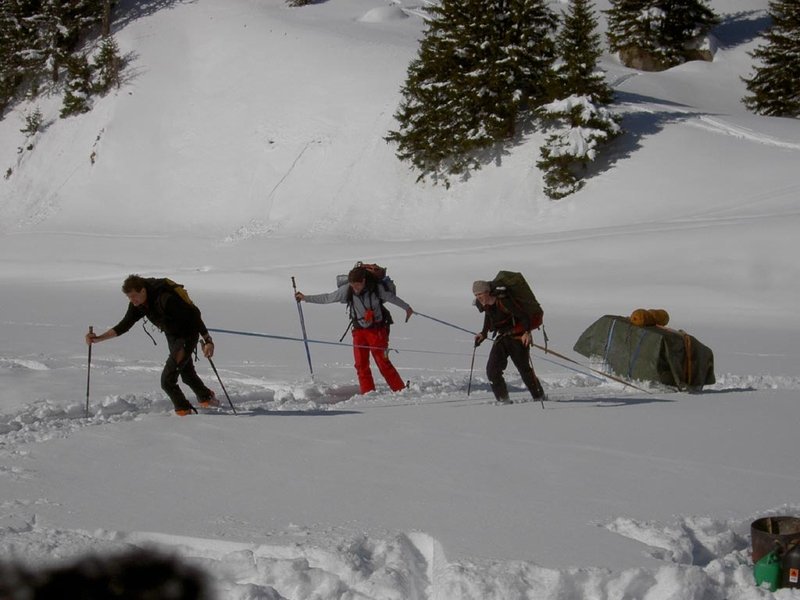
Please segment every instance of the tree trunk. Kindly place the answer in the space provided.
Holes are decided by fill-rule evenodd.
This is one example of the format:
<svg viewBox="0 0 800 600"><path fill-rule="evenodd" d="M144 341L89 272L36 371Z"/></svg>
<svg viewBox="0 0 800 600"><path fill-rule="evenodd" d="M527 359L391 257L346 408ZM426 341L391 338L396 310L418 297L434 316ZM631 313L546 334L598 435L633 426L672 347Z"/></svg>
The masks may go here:
<svg viewBox="0 0 800 600"><path fill-rule="evenodd" d="M106 38L110 33L111 11L111 0L105 0L104 5L102 21L102 28L101 35Z"/></svg>

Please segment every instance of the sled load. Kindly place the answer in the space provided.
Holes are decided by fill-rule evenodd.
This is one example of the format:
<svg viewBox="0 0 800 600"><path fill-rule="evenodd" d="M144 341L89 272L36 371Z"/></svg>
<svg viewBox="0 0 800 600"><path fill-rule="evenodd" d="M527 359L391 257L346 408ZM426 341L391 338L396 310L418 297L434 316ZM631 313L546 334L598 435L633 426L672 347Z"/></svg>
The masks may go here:
<svg viewBox="0 0 800 600"><path fill-rule="evenodd" d="M613 373L632 380L648 381L676 387L681 390L700 391L704 385L715 384L713 352L694 337L683 331L666 327L669 317L665 310L636 309L629 317L610 315L603 316L585 330L574 345L574 351L588 358L601 360Z"/></svg>

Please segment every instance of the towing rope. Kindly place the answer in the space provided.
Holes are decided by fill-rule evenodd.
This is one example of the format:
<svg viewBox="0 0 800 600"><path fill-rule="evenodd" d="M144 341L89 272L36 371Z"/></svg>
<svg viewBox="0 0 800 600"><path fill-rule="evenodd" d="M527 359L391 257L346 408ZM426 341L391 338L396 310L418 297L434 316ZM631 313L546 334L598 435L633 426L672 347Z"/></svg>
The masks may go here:
<svg viewBox="0 0 800 600"><path fill-rule="evenodd" d="M457 356L471 356L471 353L467 353L425 350L415 349L385 348L365 345L356 345L348 343L313 339L309 338L307 339L290 336L244 331L214 328L208 328L209 332L280 340L287 341L294 341L337 346L373 349L387 351L431 354ZM603 377L598 376L554 360L546 357L539 357L539 359L572 371L599 381L604 381ZM431 319L474 335L471 331L465 329L431 317ZM531 346L540 347L534 344Z"/></svg>

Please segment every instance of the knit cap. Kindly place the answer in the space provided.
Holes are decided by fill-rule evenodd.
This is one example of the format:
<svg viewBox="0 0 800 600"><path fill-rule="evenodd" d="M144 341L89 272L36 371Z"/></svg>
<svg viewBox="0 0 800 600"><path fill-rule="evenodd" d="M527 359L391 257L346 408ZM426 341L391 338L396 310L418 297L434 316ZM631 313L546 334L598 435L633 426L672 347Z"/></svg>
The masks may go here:
<svg viewBox="0 0 800 600"><path fill-rule="evenodd" d="M472 288L473 294L477 294L481 293L490 292L491 288L488 281L478 280L473 282Z"/></svg>

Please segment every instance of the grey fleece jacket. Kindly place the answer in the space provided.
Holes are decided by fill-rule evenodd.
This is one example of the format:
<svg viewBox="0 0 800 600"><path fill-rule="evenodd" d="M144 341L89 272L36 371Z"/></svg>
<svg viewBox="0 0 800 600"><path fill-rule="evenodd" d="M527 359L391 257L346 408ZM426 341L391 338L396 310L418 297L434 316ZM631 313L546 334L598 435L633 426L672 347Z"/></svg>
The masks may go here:
<svg viewBox="0 0 800 600"><path fill-rule="evenodd" d="M356 328L366 328L380 324L383 320L383 315L380 306L381 301L393 304L407 311L410 307L406 302L379 284L374 291L365 290L359 295L353 294L352 310ZM329 293L304 296L306 302L319 304L338 303L346 304L347 302L349 284L345 284L334 291ZM370 309L374 314L372 322L367 322L364 317Z"/></svg>

